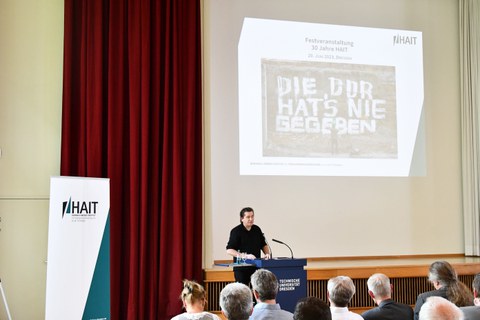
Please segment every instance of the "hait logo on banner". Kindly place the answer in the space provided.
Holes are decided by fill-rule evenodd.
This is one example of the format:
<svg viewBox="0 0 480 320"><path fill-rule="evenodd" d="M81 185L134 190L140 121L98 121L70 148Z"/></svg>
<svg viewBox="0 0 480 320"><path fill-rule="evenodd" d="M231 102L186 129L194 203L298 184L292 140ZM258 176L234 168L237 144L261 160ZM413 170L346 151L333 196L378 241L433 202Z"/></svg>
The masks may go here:
<svg viewBox="0 0 480 320"><path fill-rule="evenodd" d="M96 217L98 201L72 201L71 196L68 201L64 201L62 204L62 220L66 216L70 216L73 221L83 221L89 219L95 219Z"/></svg>

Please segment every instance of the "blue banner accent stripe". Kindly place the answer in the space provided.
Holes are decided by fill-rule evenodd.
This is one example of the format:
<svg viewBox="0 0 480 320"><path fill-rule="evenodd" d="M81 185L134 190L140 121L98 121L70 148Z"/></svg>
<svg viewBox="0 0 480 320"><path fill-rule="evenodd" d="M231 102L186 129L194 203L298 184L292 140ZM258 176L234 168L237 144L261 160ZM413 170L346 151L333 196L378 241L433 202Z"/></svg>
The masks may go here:
<svg viewBox="0 0 480 320"><path fill-rule="evenodd" d="M102 240L91 285L82 319L84 320L97 319L107 320L111 319L110 304L110 210L109 210Z"/></svg>

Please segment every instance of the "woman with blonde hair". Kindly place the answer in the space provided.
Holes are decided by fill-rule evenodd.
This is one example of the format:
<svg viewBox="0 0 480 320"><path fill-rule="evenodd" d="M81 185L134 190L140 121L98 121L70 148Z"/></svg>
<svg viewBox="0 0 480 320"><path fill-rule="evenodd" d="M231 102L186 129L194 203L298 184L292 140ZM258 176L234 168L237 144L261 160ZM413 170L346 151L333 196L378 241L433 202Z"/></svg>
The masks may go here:
<svg viewBox="0 0 480 320"><path fill-rule="evenodd" d="M174 317L170 320L221 320L217 315L204 311L206 303L206 294L204 289L201 285L194 281L184 280L183 283L183 288L180 297L183 303L183 307L185 308L185 312Z"/></svg>
<svg viewBox="0 0 480 320"><path fill-rule="evenodd" d="M473 305L473 295L467 286L459 280L456 272L452 266L446 261L436 261L430 265L429 272L429 280L434 286L435 290L422 293L417 297L417 299L414 311L414 319L417 320L419 317L419 313L422 306L428 297L435 296L440 296L450 301L458 307L469 306Z"/></svg>

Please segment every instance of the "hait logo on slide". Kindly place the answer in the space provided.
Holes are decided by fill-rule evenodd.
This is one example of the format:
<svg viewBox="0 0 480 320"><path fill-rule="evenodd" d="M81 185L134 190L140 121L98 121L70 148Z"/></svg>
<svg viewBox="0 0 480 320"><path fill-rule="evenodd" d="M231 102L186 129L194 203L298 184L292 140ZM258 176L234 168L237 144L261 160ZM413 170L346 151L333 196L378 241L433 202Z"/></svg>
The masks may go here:
<svg viewBox="0 0 480 320"><path fill-rule="evenodd" d="M393 36L393 45L416 45L417 43L417 37L415 36L409 36L397 34Z"/></svg>
<svg viewBox="0 0 480 320"><path fill-rule="evenodd" d="M62 204L62 220L66 216L71 216L72 219L78 220L91 219L96 217L98 201L72 201L71 196L68 201L64 201Z"/></svg>

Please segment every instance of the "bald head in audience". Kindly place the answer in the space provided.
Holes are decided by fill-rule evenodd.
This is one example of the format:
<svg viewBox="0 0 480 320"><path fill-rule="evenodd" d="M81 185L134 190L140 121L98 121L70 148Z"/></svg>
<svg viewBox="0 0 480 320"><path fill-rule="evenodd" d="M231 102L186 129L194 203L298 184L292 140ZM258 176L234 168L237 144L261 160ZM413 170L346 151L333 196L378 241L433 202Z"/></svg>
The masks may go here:
<svg viewBox="0 0 480 320"><path fill-rule="evenodd" d="M419 313L419 320L463 320L464 318L462 311L456 305L444 298L437 296L433 296L428 298L422 306Z"/></svg>

